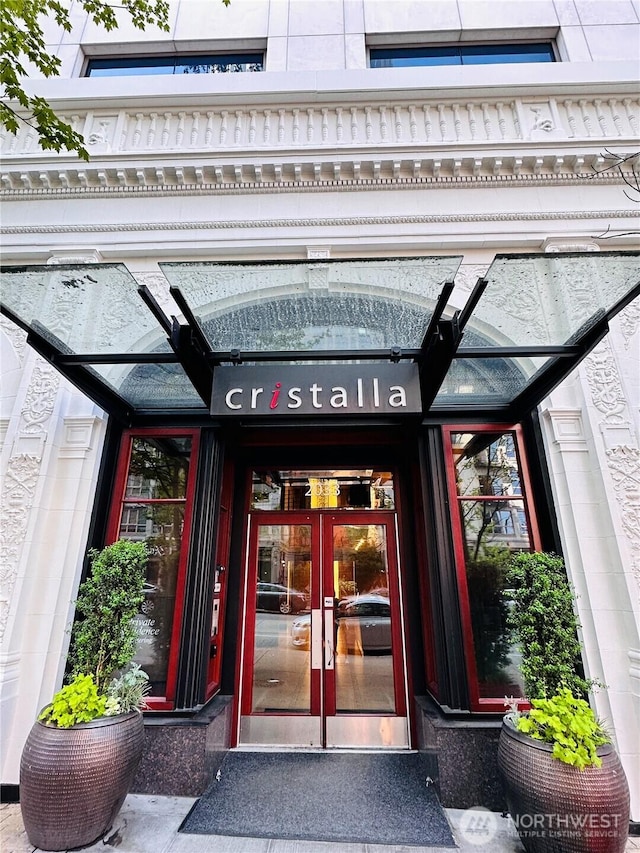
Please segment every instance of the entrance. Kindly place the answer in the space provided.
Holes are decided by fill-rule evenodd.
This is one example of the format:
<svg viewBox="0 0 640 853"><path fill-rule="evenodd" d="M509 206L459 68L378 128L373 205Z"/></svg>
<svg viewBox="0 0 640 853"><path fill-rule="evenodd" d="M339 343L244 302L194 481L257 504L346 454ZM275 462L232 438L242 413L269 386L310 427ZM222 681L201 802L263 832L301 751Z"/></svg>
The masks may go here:
<svg viewBox="0 0 640 853"><path fill-rule="evenodd" d="M395 512L372 510L363 511L343 510L313 512L255 512L250 514L239 744L327 747L408 748L407 688L403 647L402 610L399 591Z"/></svg>

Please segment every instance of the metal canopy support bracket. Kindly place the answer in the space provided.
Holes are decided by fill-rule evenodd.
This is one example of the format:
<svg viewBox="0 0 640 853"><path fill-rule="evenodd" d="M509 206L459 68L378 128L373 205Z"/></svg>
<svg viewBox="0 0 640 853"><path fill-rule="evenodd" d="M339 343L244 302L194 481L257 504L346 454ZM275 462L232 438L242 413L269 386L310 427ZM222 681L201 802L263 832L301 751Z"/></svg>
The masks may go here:
<svg viewBox="0 0 640 853"><path fill-rule="evenodd" d="M170 286L170 293L181 310L189 325L182 325L174 317L171 331L170 342L184 369L189 379L204 402L210 409L211 402L213 375L213 369L211 361L213 355L205 334L179 288L175 286Z"/></svg>
<svg viewBox="0 0 640 853"><path fill-rule="evenodd" d="M172 321L167 317L157 301L147 286L148 285L139 285L138 292L141 297L158 322L165 331L169 339L172 332Z"/></svg>
<svg viewBox="0 0 640 853"><path fill-rule="evenodd" d="M213 370L207 358L208 353L203 353L194 339L193 330L190 326L181 325L174 317L170 342L186 374L199 395L209 408L211 404Z"/></svg>
<svg viewBox="0 0 640 853"><path fill-rule="evenodd" d="M428 412L448 372L462 337L456 315L453 319L439 321L429 344L419 358L419 373L422 401L422 410L424 415Z"/></svg>
<svg viewBox="0 0 640 853"><path fill-rule="evenodd" d="M428 413L450 368L464 334L464 328L488 283L485 279L479 278L470 296L462 310L455 313L452 319L443 319L443 315L454 287L454 282L448 282L444 285L423 341L421 354L419 358L419 368L423 414Z"/></svg>

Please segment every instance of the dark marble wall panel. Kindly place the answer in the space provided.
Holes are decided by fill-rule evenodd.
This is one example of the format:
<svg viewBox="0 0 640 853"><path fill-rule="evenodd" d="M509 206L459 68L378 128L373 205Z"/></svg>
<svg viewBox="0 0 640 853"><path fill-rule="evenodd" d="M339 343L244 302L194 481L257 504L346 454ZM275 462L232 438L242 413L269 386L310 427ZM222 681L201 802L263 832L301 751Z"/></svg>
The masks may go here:
<svg viewBox="0 0 640 853"><path fill-rule="evenodd" d="M231 697L217 697L196 715L186 718L171 717L161 718L149 718L145 720L145 742L143 756L131 789L132 793L180 796L200 796L215 775L229 746L231 719Z"/></svg>
<svg viewBox="0 0 640 853"><path fill-rule="evenodd" d="M472 715L445 715L427 697L416 697L416 727L419 749L427 752L437 762L437 774L434 778L442 805L449 808L463 809L480 806L496 811L504 811L506 807L503 789L497 765L497 750L502 718L489 718L479 719Z"/></svg>

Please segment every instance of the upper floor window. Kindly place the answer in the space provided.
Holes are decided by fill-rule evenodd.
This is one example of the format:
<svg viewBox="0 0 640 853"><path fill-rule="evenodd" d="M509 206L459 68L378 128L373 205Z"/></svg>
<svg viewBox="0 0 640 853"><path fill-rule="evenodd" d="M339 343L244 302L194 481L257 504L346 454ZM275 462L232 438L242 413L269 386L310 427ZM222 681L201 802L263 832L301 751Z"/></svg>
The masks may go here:
<svg viewBox="0 0 640 853"><path fill-rule="evenodd" d="M126 56L115 58L97 58L89 59L85 75L88 77L157 75L201 74L263 71L263 53L226 53L220 54L186 55L165 55L152 57Z"/></svg>
<svg viewBox="0 0 640 853"><path fill-rule="evenodd" d="M477 45L370 48L370 68L452 65L467 65L536 62L554 62L555 58L552 43L544 43Z"/></svg>

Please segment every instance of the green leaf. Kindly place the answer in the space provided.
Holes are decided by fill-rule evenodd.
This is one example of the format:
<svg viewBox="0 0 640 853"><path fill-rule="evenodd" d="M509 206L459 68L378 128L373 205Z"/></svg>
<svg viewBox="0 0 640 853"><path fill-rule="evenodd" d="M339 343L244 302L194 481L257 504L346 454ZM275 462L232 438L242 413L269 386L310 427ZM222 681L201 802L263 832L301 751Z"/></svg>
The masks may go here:
<svg viewBox="0 0 640 853"><path fill-rule="evenodd" d="M557 759L580 769L590 766L601 766L601 760L597 755L597 747L609 741L588 703L580 697L573 696L569 688L562 688L558 694L548 699L532 699L532 709L519 717L516 724L519 731L535 739L552 744L552 755Z"/></svg>

